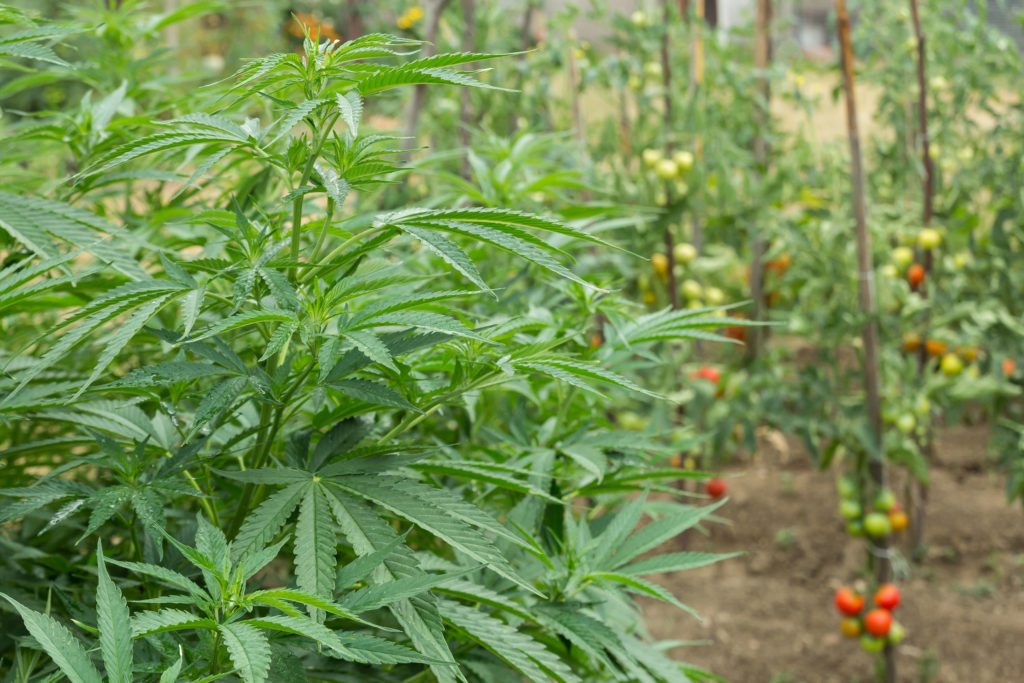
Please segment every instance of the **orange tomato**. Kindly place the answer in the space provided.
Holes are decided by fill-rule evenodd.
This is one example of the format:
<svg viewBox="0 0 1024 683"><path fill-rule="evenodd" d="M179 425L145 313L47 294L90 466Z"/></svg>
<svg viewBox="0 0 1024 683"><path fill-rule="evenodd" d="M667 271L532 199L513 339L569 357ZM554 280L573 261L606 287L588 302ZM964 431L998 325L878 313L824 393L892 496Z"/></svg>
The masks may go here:
<svg viewBox="0 0 1024 683"><path fill-rule="evenodd" d="M724 329L724 335L742 343L746 341L746 327L740 326L729 326ZM732 316L738 319L745 319L744 314L736 314Z"/></svg>
<svg viewBox="0 0 1024 683"><path fill-rule="evenodd" d="M921 334L914 332L906 332L903 337L903 347L906 352L914 352L920 349L922 341Z"/></svg>
<svg viewBox="0 0 1024 683"><path fill-rule="evenodd" d="M889 512L890 524L892 528L893 532L901 532L907 528L909 521L907 513L902 510L894 509Z"/></svg>
<svg viewBox="0 0 1024 683"><path fill-rule="evenodd" d="M977 359L979 352L977 348L972 346L966 347L956 347L955 352L968 362L972 362Z"/></svg>
<svg viewBox="0 0 1024 683"><path fill-rule="evenodd" d="M948 346L946 343L932 339L926 341L925 346L927 354L932 357L938 357L942 356L946 353Z"/></svg>
<svg viewBox="0 0 1024 683"><path fill-rule="evenodd" d="M780 277L782 277L791 265L792 258L789 252L785 252L776 258L768 260L765 264L765 270L773 272Z"/></svg>
<svg viewBox="0 0 1024 683"><path fill-rule="evenodd" d="M851 617L841 620L840 628L843 635L849 638L856 638L860 636L862 632L862 627L860 619Z"/></svg>
<svg viewBox="0 0 1024 683"><path fill-rule="evenodd" d="M924 266L915 263L910 266L907 272L907 278L912 290L916 291L919 286L924 282L926 273Z"/></svg>
<svg viewBox="0 0 1024 683"><path fill-rule="evenodd" d="M1002 362L1002 370L1005 377L1010 377L1015 373L1016 367L1016 361L1012 358L1005 358Z"/></svg>

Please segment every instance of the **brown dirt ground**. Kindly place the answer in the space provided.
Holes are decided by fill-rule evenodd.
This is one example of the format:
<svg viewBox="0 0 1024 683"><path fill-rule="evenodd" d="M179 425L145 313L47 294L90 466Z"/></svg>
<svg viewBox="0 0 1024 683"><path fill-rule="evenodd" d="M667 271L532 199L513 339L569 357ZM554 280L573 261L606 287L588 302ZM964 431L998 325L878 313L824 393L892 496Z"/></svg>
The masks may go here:
<svg viewBox="0 0 1024 683"><path fill-rule="evenodd" d="M747 555L694 571L650 578L670 589L704 618L704 624L665 604L645 602L645 612L651 633L662 639L706 642L674 651L675 656L716 673L732 683L863 683L872 680L872 657L838 633L839 616L831 604L835 588L856 579L862 564L863 544L847 536L837 512L838 498L834 484L835 472L819 472L797 451L779 437L764 440L759 452L729 467L729 501L721 512L732 524L711 526L708 535L694 535L667 550L746 551ZM1004 683L1024 682L1024 517L1019 506L1006 505L1002 478L985 464L985 428L956 427L939 434L925 537L929 553L923 563L907 566L908 573L899 580L904 597L895 617L907 627L907 638L898 648L899 682Z"/></svg>

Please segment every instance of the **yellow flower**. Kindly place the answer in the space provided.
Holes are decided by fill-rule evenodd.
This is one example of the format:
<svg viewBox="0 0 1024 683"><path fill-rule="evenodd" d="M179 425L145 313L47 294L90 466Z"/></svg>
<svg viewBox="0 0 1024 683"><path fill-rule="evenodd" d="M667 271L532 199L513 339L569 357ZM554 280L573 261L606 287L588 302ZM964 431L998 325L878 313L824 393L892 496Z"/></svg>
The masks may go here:
<svg viewBox="0 0 1024 683"><path fill-rule="evenodd" d="M424 14L424 10L419 6L415 6L407 10L406 14L408 18L411 22L415 22L423 18Z"/></svg>
<svg viewBox="0 0 1024 683"><path fill-rule="evenodd" d="M411 21L404 15L397 19L397 24L398 28L403 29L408 29L411 25Z"/></svg>

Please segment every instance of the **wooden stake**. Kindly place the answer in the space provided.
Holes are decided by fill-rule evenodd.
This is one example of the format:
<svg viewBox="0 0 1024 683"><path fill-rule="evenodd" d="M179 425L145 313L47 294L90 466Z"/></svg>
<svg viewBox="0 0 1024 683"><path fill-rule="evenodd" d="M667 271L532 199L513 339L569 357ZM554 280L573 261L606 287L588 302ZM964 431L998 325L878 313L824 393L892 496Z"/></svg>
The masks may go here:
<svg viewBox="0 0 1024 683"><path fill-rule="evenodd" d="M922 159L924 171L923 184L923 210L922 221L924 226L930 225L933 218L934 184L934 167L930 152L930 144L927 115L926 40L922 30L917 0L910 0L912 18L917 45L917 66L918 98L917 103L918 125L922 148ZM919 554L923 547L924 523L927 505L927 487L915 477L913 483L914 490L910 499L911 509L911 547L914 554ZM933 424L929 416L926 437L922 445L926 460L932 463L934 453ZM918 377L923 378L927 371L928 359L926 346L923 342L918 355ZM932 273L933 255L927 250L924 260L926 273ZM930 323L930 314L925 321L922 339L927 340ZM927 279L918 292L922 298L927 298Z"/></svg>
<svg viewBox="0 0 1024 683"><path fill-rule="evenodd" d="M429 57L435 55L437 51L436 46L440 20L442 15L450 0L428 0L425 4L426 23L425 42L420 57ZM418 123L426 98L426 84L416 84L414 88L412 97L406 110L404 136L413 140L414 147L418 129ZM407 163L411 158L411 151L402 153L402 162Z"/></svg>
<svg viewBox="0 0 1024 683"><path fill-rule="evenodd" d="M771 36L772 4L771 0L757 0L757 9L754 48L754 68L758 71L756 92L759 100L755 105L755 117L758 132L754 140L754 155L759 175L763 179L768 173L768 160L769 154L768 143L764 135L770 121L770 99L771 95L770 82L766 74L771 58ZM767 245L758 226L754 226L752 245L751 288L751 296L754 302L753 320L760 322L765 318L764 283L764 257ZM763 342L766 337L767 329L760 327L749 328L750 338L747 348L747 360L754 360L760 355Z"/></svg>
<svg viewBox="0 0 1024 683"><path fill-rule="evenodd" d="M674 129L672 99L672 74L669 45L672 20L671 0L662 0L663 22L660 53L664 93L663 98L663 127L666 137L666 149L670 154L673 150ZM665 225L663 237L664 247L668 265L667 284L671 306L674 310L679 308L679 295L675 272L674 239L670 223ZM672 190L666 185L666 194L668 205L672 204Z"/></svg>
<svg viewBox="0 0 1024 683"><path fill-rule="evenodd" d="M693 23L691 28L693 32L692 77L695 98L702 97L701 92L704 80L704 51L703 36L704 24L703 20L705 15L704 8L705 0L697 0L694 7L696 17L699 21ZM696 205L693 217L693 244L699 255L703 250L703 227L699 209ZM703 149L701 136L696 135L694 139L694 155L695 163L699 164Z"/></svg>
<svg viewBox="0 0 1024 683"><path fill-rule="evenodd" d="M460 94L460 108L458 137L464 152L461 160L460 173L462 178L469 179L471 172L468 152L471 144L472 112L471 105L470 88L462 88ZM475 0L461 0L464 23L461 48L464 52L474 52L476 27L475 18L476 5ZM471 63L460 67L466 70L472 70L475 66Z"/></svg>
<svg viewBox="0 0 1024 683"><path fill-rule="evenodd" d="M875 306L874 273L871 252L870 234L867 227L865 180L856 109L854 63L849 14L845 0L835 0L841 57L851 163L853 209L855 222L858 263L858 298L861 311L865 318L862 334L864 357L864 376L866 392L866 405L874 452L870 454L869 471L877 491L886 487L886 471L882 445L882 422L879 386L878 331ZM869 542L869 549L873 554L876 578L880 584L892 579L892 570L887 539ZM885 650L885 679L887 683L896 683L895 654L892 646L887 644Z"/></svg>
<svg viewBox="0 0 1024 683"><path fill-rule="evenodd" d="M930 141L928 132L927 111L926 52L926 39L922 31L917 0L910 0L912 16L917 45L918 116L922 148L922 160L924 169L923 188L923 222L926 226L931 223L933 216L934 179L934 169L930 151Z"/></svg>
<svg viewBox="0 0 1024 683"><path fill-rule="evenodd" d="M571 109L574 133L579 146L580 154L586 163L588 156L588 150L586 142L586 134L580 99L580 78L577 59L575 53L578 38L574 29L569 29L567 34L568 52L567 62L569 82ZM591 198L589 190L583 189L580 194L582 202L589 202Z"/></svg>
<svg viewBox="0 0 1024 683"><path fill-rule="evenodd" d="M520 54L516 56L520 66L517 90L522 90L525 79L525 75L523 67L526 57L525 51L529 49L532 39L532 28L535 14L540 7L540 0L527 0L525 9L520 27L520 43L519 48ZM514 137L518 131L518 116L513 114L510 124L510 136Z"/></svg>

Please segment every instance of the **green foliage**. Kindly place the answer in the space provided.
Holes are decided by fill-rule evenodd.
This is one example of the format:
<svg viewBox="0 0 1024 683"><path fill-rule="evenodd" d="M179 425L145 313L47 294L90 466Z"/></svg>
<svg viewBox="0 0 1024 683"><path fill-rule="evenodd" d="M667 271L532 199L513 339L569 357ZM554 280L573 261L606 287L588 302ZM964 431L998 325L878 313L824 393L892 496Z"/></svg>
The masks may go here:
<svg viewBox="0 0 1024 683"><path fill-rule="evenodd" d="M688 680L701 674L668 658L638 626L637 594L690 609L646 576L698 567L728 556L698 553L650 554L684 531L715 520L713 507L680 500L674 480L705 475L661 466L669 455L698 441L691 432L639 435L617 425L616 405L662 397L644 386L667 342L720 340L721 308L642 315L584 262L593 254L611 252L614 229L632 224L612 207L530 213L518 198L543 188L583 186L550 172L514 192L438 196L411 206L392 197L408 172L394 160L404 143L368 124L374 96L402 86L434 84L501 89L468 67L501 55L450 53L414 58L419 42L378 32L346 42L305 38L301 52L258 57L200 95L145 97L134 78L116 85L76 72L57 40L82 32L38 21L33 34L5 33L0 45L22 45L20 54L96 90L78 108L23 119L4 143L18 160L39 144L61 161L23 173L0 196L0 321L9 341L0 351L0 441L5 449L0 491L6 624L0 643L16 680L212 681L229 675L250 682L330 677L348 680ZM150 16L138 39L219 4L195 2L174 15ZM103 14L111 31L125 26L135 2ZM124 35L109 57L114 64L136 45ZM605 343L596 346L585 333L600 319ZM670 494L672 502L648 503L649 491ZM3 18L28 23L26 15L4 8Z"/></svg>

